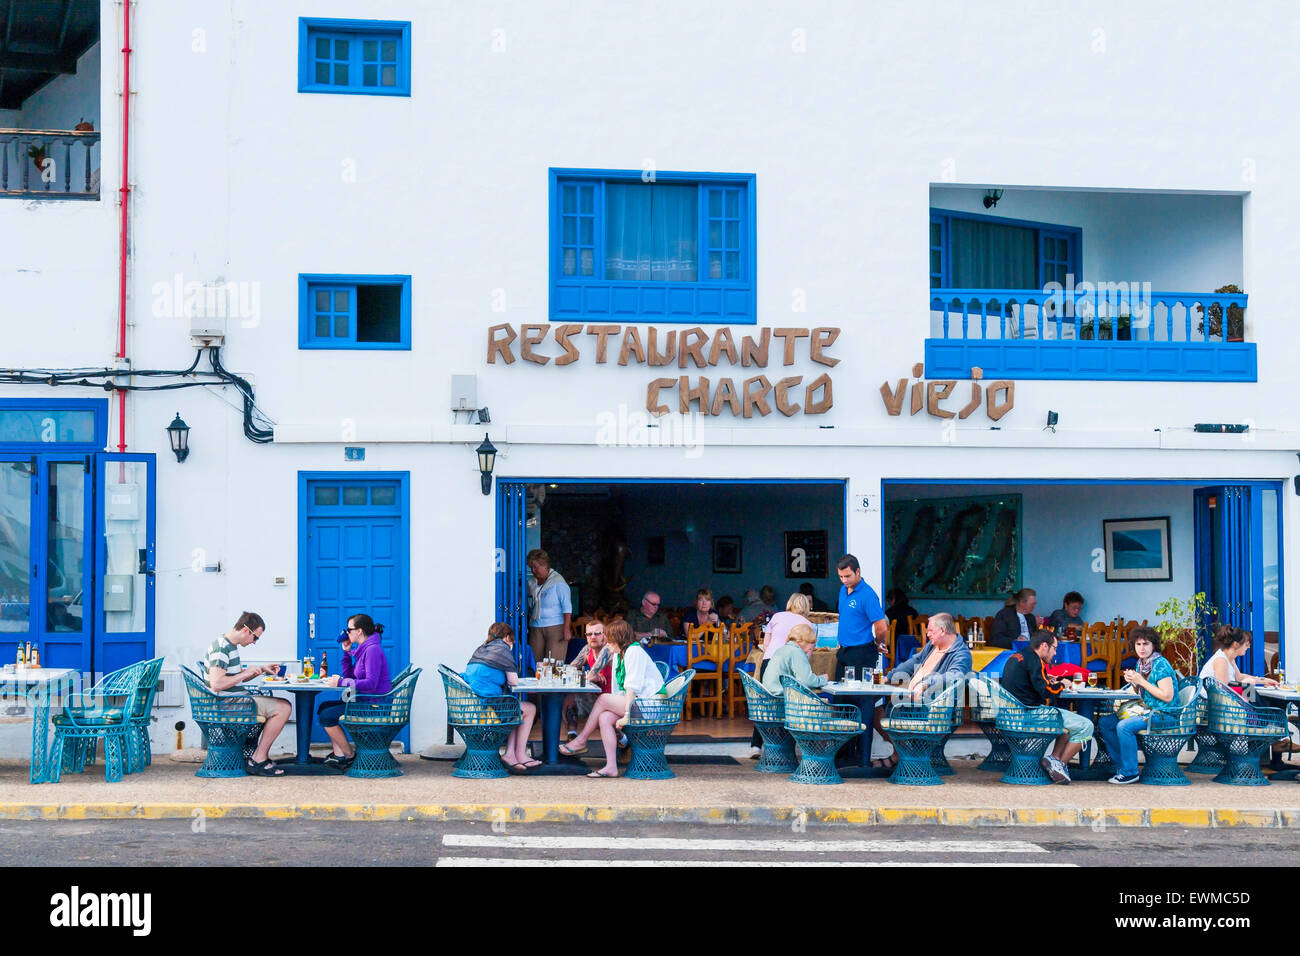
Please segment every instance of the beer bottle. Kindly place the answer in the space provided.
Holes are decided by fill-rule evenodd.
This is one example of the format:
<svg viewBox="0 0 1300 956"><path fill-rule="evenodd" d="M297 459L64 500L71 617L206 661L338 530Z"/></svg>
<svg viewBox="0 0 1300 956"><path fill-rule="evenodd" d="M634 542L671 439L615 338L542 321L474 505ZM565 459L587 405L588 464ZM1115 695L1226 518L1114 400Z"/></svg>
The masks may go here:
<svg viewBox="0 0 1300 956"><path fill-rule="evenodd" d="M33 650L31 641L26 641L25 660L29 667L33 666L32 663L32 654Z"/></svg>
<svg viewBox="0 0 1300 956"><path fill-rule="evenodd" d="M328 676L328 671L327 656L325 651L322 651L319 675L322 679Z"/></svg>
<svg viewBox="0 0 1300 956"><path fill-rule="evenodd" d="M15 662L16 669L24 669L26 665L26 659L24 655L24 649L23 644L20 640L17 644L17 648Z"/></svg>
<svg viewBox="0 0 1300 956"><path fill-rule="evenodd" d="M34 646L31 653L31 662L30 666L34 668L39 669L41 665L40 663L39 648Z"/></svg>

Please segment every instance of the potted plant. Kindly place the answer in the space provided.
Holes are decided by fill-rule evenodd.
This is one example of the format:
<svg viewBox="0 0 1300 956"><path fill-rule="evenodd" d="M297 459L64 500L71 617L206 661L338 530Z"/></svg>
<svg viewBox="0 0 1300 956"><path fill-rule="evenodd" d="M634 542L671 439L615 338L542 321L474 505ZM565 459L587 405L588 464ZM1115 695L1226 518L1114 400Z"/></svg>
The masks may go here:
<svg viewBox="0 0 1300 956"><path fill-rule="evenodd" d="M42 145L30 144L26 155L33 161L38 173L44 173L44 164L47 154L47 145Z"/></svg>
<svg viewBox="0 0 1300 956"><path fill-rule="evenodd" d="M1209 338L1224 336L1223 306L1214 302L1207 308L1202 305L1196 306L1202 317L1198 323L1198 333L1205 334L1207 329ZM1244 307L1230 304L1228 308L1226 335L1225 340L1231 342L1244 342ZM1219 294L1243 294L1243 290L1234 284L1229 284L1213 290Z"/></svg>
<svg viewBox="0 0 1300 956"><path fill-rule="evenodd" d="M94 131L94 124L82 118L74 127L74 131Z"/></svg>
<svg viewBox="0 0 1300 956"><path fill-rule="evenodd" d="M1113 323L1110 318L1102 318L1096 321L1097 331L1096 338L1100 340L1109 340L1113 339L1126 341L1131 340L1131 314L1120 314ZM1093 321L1089 319L1080 319L1079 339L1090 340L1094 338Z"/></svg>
<svg viewBox="0 0 1300 956"><path fill-rule="evenodd" d="M1198 592L1186 600L1170 597L1156 607L1155 612L1161 619L1154 625L1161 638L1166 657L1178 668L1195 675L1200 667L1200 644L1198 636L1202 623L1210 624L1219 614L1204 592Z"/></svg>

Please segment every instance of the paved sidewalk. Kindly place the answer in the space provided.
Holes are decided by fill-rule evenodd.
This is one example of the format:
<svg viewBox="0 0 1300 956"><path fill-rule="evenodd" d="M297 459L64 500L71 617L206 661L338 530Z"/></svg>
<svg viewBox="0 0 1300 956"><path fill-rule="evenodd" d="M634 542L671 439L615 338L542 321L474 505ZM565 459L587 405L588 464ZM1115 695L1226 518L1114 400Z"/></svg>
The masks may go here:
<svg viewBox="0 0 1300 956"><path fill-rule="evenodd" d="M61 784L29 785L26 761L0 760L0 819L187 818L198 808L209 816L376 820L465 820L738 823L880 824L1164 826L1239 826L1300 828L1300 783L1282 782L1259 788L1227 787L1201 777L1188 787L1115 786L1102 782L1022 788L999 784L997 777L957 761L956 774L939 787L902 787L883 780L850 780L839 786L801 786L780 775L756 774L748 760L732 766L675 765L676 779L665 781L514 776L493 780L465 780L451 777L452 764L402 756L403 777L369 781L338 776L196 779L194 763L175 763L162 754L146 772L107 785L100 769L66 776Z"/></svg>

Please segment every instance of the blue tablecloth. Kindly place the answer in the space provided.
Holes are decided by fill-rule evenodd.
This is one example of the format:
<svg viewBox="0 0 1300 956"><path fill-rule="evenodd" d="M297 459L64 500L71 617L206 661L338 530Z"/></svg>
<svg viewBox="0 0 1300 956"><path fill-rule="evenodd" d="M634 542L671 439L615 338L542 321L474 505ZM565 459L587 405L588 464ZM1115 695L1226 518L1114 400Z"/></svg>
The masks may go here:
<svg viewBox="0 0 1300 956"><path fill-rule="evenodd" d="M686 669L688 660L687 645L661 644L651 644L646 648L652 660L668 664L670 679Z"/></svg>
<svg viewBox="0 0 1300 956"><path fill-rule="evenodd" d="M1053 664L1067 664L1082 667L1081 642L1072 642L1058 641L1057 649ZM1018 640L1013 643L1012 652L1026 650L1029 645L1027 641Z"/></svg>

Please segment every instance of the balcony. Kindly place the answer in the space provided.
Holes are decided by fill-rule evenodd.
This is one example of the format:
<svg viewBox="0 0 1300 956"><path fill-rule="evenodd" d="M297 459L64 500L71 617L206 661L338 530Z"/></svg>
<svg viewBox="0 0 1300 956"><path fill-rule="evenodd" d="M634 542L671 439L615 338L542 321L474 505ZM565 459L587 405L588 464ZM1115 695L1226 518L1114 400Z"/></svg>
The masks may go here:
<svg viewBox="0 0 1300 956"><path fill-rule="evenodd" d="M100 191L99 158L100 133L96 131L12 129L0 128L0 197L35 199L98 199Z"/></svg>
<svg viewBox="0 0 1300 956"><path fill-rule="evenodd" d="M0 199L99 199L100 133L96 131L100 121L101 59L98 0L63 0L58 4L42 0L9 0L0 6Z"/></svg>
<svg viewBox="0 0 1300 956"><path fill-rule="evenodd" d="M932 337L925 342L926 374L937 377L968 377L973 366L982 369L987 378L1251 382L1256 380L1256 344L1244 341L1247 294L1148 291L1121 287L1050 290L931 289Z"/></svg>
<svg viewBox="0 0 1300 956"><path fill-rule="evenodd" d="M930 190L928 331L925 348L926 374L951 378L968 377L975 366L987 377L1030 379L1249 382L1257 380L1256 346L1242 284L1244 235L1241 195L1111 191L1020 187L1002 189L934 184Z"/></svg>

